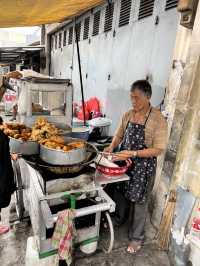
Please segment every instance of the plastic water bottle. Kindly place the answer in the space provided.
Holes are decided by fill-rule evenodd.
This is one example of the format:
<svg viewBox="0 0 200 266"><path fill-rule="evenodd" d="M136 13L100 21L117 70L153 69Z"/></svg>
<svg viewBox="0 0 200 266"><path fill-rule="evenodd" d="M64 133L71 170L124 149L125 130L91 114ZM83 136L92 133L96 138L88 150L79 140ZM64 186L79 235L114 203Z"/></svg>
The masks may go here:
<svg viewBox="0 0 200 266"><path fill-rule="evenodd" d="M200 240L200 208L198 208L197 212L197 216L193 218L192 225L190 232L190 235L199 240Z"/></svg>

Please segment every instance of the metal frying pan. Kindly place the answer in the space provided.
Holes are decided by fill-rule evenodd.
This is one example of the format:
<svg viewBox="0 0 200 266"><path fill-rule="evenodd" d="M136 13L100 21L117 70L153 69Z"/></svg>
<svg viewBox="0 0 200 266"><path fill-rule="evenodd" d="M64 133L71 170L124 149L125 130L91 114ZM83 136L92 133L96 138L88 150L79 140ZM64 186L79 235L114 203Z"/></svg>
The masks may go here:
<svg viewBox="0 0 200 266"><path fill-rule="evenodd" d="M83 168L94 162L95 159L97 155L98 151L94 145L87 143L86 148L86 159L81 163L76 164L72 165L52 165L45 162L40 159L39 156L23 156L23 157L26 161L29 164L34 168L38 170L42 170L51 172L57 174L61 174L76 173L80 172Z"/></svg>

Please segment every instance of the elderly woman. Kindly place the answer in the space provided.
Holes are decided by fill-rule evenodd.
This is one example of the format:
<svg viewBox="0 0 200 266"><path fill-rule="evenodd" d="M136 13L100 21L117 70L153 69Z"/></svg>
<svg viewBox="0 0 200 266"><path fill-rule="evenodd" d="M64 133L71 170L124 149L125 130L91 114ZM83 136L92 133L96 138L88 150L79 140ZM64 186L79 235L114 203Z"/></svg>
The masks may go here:
<svg viewBox="0 0 200 266"><path fill-rule="evenodd" d="M160 112L160 111L151 106L150 101L152 93L151 85L145 80L138 80L131 85L130 96L133 108L124 114L119 127L116 132L112 142L106 150L108 152L112 152L119 145L121 146L121 150L119 154L119 159L126 159L131 158L132 162L132 165L127 174L129 175L130 179L123 192L125 197L117 200L117 208L121 210L121 214L125 210L128 202L130 206L130 219L129 232L128 234L130 242L127 251L130 253L136 253L141 248L144 237L144 230L148 209L148 200L150 192L153 186L156 169L156 158L166 149L167 131L167 122Z"/></svg>

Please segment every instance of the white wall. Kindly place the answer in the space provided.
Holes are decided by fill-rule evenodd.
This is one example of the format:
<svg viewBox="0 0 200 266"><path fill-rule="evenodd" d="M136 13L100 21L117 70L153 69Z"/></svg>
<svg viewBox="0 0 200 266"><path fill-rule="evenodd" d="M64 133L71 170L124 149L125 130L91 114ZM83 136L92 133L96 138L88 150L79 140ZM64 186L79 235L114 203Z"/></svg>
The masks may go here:
<svg viewBox="0 0 200 266"><path fill-rule="evenodd" d="M102 101L103 110L113 121L112 129L111 133L113 133L123 112L129 109L130 105L129 98L129 90L130 86L135 80L144 78L148 75L150 76L153 89L152 104L157 105L161 102L164 92L172 62L171 61L177 28L179 20L178 14L175 8L165 11L165 6L166 0L155 0L153 15L138 21L138 16L140 0L132 0L132 7L129 25L119 28L118 25L120 9L120 0L115 1L114 17L112 31L105 33L103 32L105 11L105 6L96 8L94 11L101 9L101 23L99 35L92 37L93 18L93 14L89 12L79 19L82 23L80 47L81 60L84 90L86 99L92 96L96 96ZM51 75L64 78L71 78L75 88L75 100L80 100L80 86L78 66L76 48L75 44L67 45L56 50L51 51ZM90 32L89 37L91 41L83 40L84 18L90 15ZM155 25L155 17L159 15L159 24ZM114 29L117 36L113 37ZM65 27L66 30L73 24ZM68 30L67 32L67 42L68 40ZM109 73L111 78L108 80ZM73 64L73 70L70 68ZM87 80L86 73L88 74Z"/></svg>

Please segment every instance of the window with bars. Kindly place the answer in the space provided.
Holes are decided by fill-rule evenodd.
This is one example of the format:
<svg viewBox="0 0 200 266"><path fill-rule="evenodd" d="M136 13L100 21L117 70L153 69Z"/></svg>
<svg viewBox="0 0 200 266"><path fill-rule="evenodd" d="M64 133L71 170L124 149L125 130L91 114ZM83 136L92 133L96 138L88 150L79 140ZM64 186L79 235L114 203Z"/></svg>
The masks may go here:
<svg viewBox="0 0 200 266"><path fill-rule="evenodd" d="M84 23L84 29L83 36L83 40L87 39L89 35L89 31L90 17L86 17L88 18L85 18Z"/></svg>
<svg viewBox="0 0 200 266"><path fill-rule="evenodd" d="M81 29L81 22L79 22L74 26L76 27L77 35L77 40L80 41Z"/></svg>
<svg viewBox="0 0 200 266"><path fill-rule="evenodd" d="M177 7L178 3L178 0L168 0L166 1L165 10L167 10Z"/></svg>
<svg viewBox="0 0 200 266"><path fill-rule="evenodd" d="M151 16L153 14L154 4L155 0L141 0L140 2L139 15L138 19L140 20L141 19Z"/></svg>
<svg viewBox="0 0 200 266"><path fill-rule="evenodd" d="M62 33L59 33L59 48L61 48L62 35Z"/></svg>
<svg viewBox="0 0 200 266"><path fill-rule="evenodd" d="M95 13L94 14L93 26L93 30L92 35L95 36L99 34L100 22L101 11L100 10Z"/></svg>
<svg viewBox="0 0 200 266"><path fill-rule="evenodd" d="M120 16L119 21L119 27L121 27L125 25L129 24L131 9L132 0L121 0Z"/></svg>
<svg viewBox="0 0 200 266"><path fill-rule="evenodd" d="M73 26L69 28L69 32L68 41L68 45L72 44L73 40Z"/></svg>
<svg viewBox="0 0 200 266"><path fill-rule="evenodd" d="M63 46L66 46L66 38L67 34L66 30L64 30L63 37Z"/></svg>
<svg viewBox="0 0 200 266"><path fill-rule="evenodd" d="M112 4L107 5L105 12L105 19L104 28L104 32L108 32L108 31L112 30L113 15L114 13L114 3L110 3Z"/></svg>
<svg viewBox="0 0 200 266"><path fill-rule="evenodd" d="M55 36L55 51L57 48L57 33Z"/></svg>

